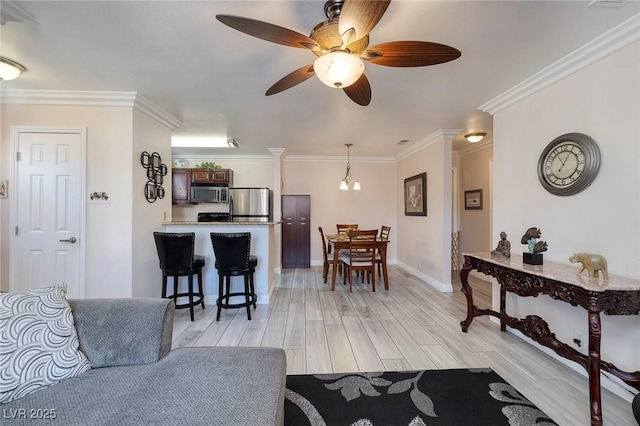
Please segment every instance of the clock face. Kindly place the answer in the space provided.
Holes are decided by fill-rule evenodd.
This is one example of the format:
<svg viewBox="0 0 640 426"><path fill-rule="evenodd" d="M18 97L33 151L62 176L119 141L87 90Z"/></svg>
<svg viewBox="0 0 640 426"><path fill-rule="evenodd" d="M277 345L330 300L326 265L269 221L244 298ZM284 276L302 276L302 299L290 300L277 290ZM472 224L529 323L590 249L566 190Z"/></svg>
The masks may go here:
<svg viewBox="0 0 640 426"><path fill-rule="evenodd" d="M593 181L598 173L600 162L600 154L598 146L589 136L577 133L569 133L553 140L543 151L538 162L538 177L543 187L552 194L563 196L576 194L587 188Z"/></svg>
<svg viewBox="0 0 640 426"><path fill-rule="evenodd" d="M551 185L558 188L563 188L571 186L579 177L584 170L585 164L585 156L584 152L580 146L572 142L566 142L559 144L548 153L544 159L544 176L547 182Z"/></svg>

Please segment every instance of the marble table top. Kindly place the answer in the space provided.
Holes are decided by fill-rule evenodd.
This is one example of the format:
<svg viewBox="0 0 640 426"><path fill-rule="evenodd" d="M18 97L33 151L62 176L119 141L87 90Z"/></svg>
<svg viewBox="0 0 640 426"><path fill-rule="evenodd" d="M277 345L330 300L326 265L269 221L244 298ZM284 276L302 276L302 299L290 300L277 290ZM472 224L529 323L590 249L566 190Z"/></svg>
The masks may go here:
<svg viewBox="0 0 640 426"><path fill-rule="evenodd" d="M609 274L608 278L604 279L601 273L599 278L589 278L588 274L586 270L579 275L576 274L580 269L580 264L571 265L571 266L544 260L544 265L531 265L523 263L521 254L517 253L512 253L511 258L507 258L487 252L481 253L463 253L464 256L469 256L495 264L503 266L519 271L536 275L553 280L578 286L590 291L602 292L607 291L640 291L640 280Z"/></svg>

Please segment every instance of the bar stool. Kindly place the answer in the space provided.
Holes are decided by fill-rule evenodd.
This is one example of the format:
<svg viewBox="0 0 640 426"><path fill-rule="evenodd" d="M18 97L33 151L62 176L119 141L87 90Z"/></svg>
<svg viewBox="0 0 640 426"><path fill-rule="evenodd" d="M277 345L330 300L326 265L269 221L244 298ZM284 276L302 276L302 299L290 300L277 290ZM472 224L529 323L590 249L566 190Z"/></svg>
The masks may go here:
<svg viewBox="0 0 640 426"><path fill-rule="evenodd" d="M217 311L216 320L219 321L222 308L239 308L246 307L248 319L251 320L251 305L256 308L257 297L254 286L254 273L258 262L257 257L250 254L251 233L210 233L214 254L216 258L215 266L218 271L219 280L218 285L219 289L217 302ZM244 276L244 292L231 292L230 287L232 276ZM230 303L230 298L236 296L244 296L245 303Z"/></svg>
<svg viewBox="0 0 640 426"><path fill-rule="evenodd" d="M169 233L155 232L153 233L161 271L162 269L162 298L173 298L176 309L186 308L190 308L190 313L191 321L194 321L194 314L193 307L201 304L203 309L205 308L202 281L202 270L205 265L205 258L202 256L194 255L195 233ZM178 281L181 276L188 276L188 290L184 293L178 293ZM167 277L172 276L174 287L172 296L167 296ZM189 297L189 303L180 304L176 302L179 297ZM198 292L194 291L193 280L195 274L198 278Z"/></svg>

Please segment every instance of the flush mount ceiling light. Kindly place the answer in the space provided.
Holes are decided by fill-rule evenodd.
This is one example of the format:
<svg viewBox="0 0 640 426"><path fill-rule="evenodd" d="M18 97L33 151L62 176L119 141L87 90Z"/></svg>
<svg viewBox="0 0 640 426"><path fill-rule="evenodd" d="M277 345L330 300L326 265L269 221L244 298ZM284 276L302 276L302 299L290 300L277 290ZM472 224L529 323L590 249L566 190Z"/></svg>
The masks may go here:
<svg viewBox="0 0 640 426"><path fill-rule="evenodd" d="M346 172L345 176L341 182L339 188L342 190L349 190L349 185L353 180L353 190L360 190L361 188L360 184L358 180L354 180L351 175L350 168L350 147L354 144L348 143L344 145L348 148L348 156Z"/></svg>
<svg viewBox="0 0 640 426"><path fill-rule="evenodd" d="M314 70L316 75L325 85L335 88L343 88L348 87L355 83L364 72L364 63L360 58L345 51L335 51L316 58L314 65Z"/></svg>
<svg viewBox="0 0 640 426"><path fill-rule="evenodd" d="M172 136L171 142L171 146L180 148L184 147L201 148L234 148L238 147L238 143L234 138L218 137L186 136Z"/></svg>
<svg viewBox="0 0 640 426"><path fill-rule="evenodd" d="M18 77L22 73L26 71L26 68L20 64L16 62L6 58L0 56L0 80L12 80Z"/></svg>
<svg viewBox="0 0 640 426"><path fill-rule="evenodd" d="M480 142L486 135L486 133L482 132L478 132L476 133L471 133L464 136L469 142L474 143Z"/></svg>

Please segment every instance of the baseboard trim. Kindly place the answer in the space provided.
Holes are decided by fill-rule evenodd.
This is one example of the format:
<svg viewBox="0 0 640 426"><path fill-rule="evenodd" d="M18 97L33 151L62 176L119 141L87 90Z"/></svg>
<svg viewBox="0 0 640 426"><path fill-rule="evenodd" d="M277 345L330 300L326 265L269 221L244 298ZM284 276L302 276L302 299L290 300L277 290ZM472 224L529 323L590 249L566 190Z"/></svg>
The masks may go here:
<svg viewBox="0 0 640 426"><path fill-rule="evenodd" d="M552 350L539 344L523 334L518 330L508 327L507 331L513 334L519 338L535 347L551 357L557 360L567 367L579 373L584 377L588 377L586 370L576 363L572 361L559 356ZM601 372L601 386L623 399L631 403L635 395L631 387L626 384L615 377L606 372ZM500 324L499 318L491 317L491 320Z"/></svg>
<svg viewBox="0 0 640 426"><path fill-rule="evenodd" d="M454 291L451 283L446 284L439 281L419 271L414 268L407 265L402 262L398 261L397 266L424 282L430 285L438 290L442 292L450 293Z"/></svg>

